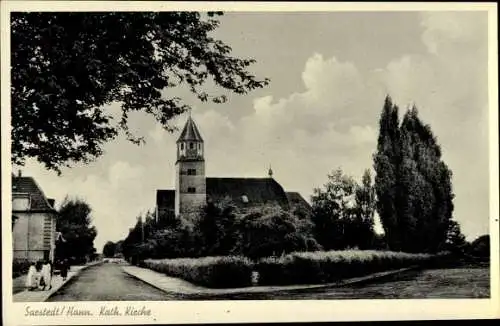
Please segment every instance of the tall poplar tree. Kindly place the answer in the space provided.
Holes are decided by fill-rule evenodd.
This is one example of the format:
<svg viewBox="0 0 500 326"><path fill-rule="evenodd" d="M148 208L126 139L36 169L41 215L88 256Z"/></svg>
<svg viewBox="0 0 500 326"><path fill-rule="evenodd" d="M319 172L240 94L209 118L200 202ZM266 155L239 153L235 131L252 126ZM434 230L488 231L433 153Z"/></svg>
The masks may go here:
<svg viewBox="0 0 500 326"><path fill-rule="evenodd" d="M375 192L378 199L376 208L381 220L389 247L394 250L400 250L401 248L398 215L396 210L398 173L400 162L399 119L397 106L393 105L391 98L388 95L385 99L384 105L379 122L379 134L378 138L377 151L374 156L374 168L376 173L375 180Z"/></svg>
<svg viewBox="0 0 500 326"><path fill-rule="evenodd" d="M374 167L376 172L375 187L378 200L377 209L385 231L388 244L391 249L412 252L436 252L445 246L453 210L453 197L451 181L451 172L441 158L441 149L429 125L423 123L418 116L418 109L414 107L405 113L400 128L398 125L397 108L387 96L380 120L380 131L377 151L374 156Z"/></svg>

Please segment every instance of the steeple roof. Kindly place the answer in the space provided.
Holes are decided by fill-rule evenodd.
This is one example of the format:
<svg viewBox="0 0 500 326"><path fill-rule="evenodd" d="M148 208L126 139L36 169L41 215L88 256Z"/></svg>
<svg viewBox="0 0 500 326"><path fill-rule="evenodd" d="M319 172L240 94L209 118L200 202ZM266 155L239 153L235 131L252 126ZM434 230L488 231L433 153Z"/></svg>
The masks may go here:
<svg viewBox="0 0 500 326"><path fill-rule="evenodd" d="M191 117L192 116L189 116L177 142L186 141L196 141L203 142L203 140L199 131L195 123Z"/></svg>

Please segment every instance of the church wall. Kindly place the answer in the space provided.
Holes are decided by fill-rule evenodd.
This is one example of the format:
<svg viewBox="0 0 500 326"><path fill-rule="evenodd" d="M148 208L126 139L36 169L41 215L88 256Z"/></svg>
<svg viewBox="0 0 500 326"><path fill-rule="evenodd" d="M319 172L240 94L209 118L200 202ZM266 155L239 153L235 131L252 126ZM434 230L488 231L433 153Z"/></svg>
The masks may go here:
<svg viewBox="0 0 500 326"><path fill-rule="evenodd" d="M178 214L190 211L195 211L199 209L199 207L206 205L206 190L205 165L203 161L180 161L176 166L177 171L176 184L176 214ZM196 175L188 175L188 169L196 169ZM190 193L188 188L195 188L195 193Z"/></svg>
<svg viewBox="0 0 500 326"><path fill-rule="evenodd" d="M189 213L198 212L200 208L201 208L206 205L206 194L185 194L182 199L181 202L180 213Z"/></svg>

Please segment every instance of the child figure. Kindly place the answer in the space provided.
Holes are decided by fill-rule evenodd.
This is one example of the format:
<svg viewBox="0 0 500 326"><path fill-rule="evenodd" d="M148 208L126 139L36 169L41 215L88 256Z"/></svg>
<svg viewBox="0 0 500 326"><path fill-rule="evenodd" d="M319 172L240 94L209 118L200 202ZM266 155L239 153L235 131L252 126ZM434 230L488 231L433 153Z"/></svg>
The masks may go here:
<svg viewBox="0 0 500 326"><path fill-rule="evenodd" d="M43 279L43 284L42 286L44 291L48 285L48 290L50 290L52 286L51 285L52 270L50 262L47 260L46 259L43 263L42 269L41 271L41 275Z"/></svg>
<svg viewBox="0 0 500 326"><path fill-rule="evenodd" d="M26 288L30 291L34 290L37 287L38 281L36 277L37 277L37 272L36 267L34 262L32 262L29 268L28 273L26 279Z"/></svg>
<svg viewBox="0 0 500 326"><path fill-rule="evenodd" d="M35 281L34 286L38 289L42 289L45 283L43 278L42 271L43 265L42 261L37 261L35 265L36 270L35 273L35 278L34 276Z"/></svg>

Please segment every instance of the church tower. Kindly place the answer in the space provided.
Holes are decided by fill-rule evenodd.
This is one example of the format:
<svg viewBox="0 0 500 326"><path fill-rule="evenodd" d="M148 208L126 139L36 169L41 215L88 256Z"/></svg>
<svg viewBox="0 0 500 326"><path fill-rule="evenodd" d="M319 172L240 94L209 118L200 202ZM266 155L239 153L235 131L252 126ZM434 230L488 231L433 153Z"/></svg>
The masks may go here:
<svg viewBox="0 0 500 326"><path fill-rule="evenodd" d="M206 205L206 182L205 171L204 148L204 142L193 119L189 116L177 142L176 178L175 199L175 215L193 212L197 211L201 207Z"/></svg>

